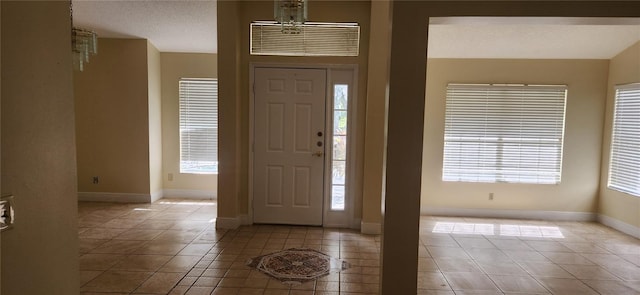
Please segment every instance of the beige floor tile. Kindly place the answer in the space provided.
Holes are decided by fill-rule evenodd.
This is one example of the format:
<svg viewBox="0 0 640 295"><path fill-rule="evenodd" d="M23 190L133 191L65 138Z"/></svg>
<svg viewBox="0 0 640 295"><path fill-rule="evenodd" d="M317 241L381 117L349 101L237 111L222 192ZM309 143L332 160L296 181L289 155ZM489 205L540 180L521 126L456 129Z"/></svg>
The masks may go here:
<svg viewBox="0 0 640 295"><path fill-rule="evenodd" d="M605 254L609 253L607 250L601 247L594 243L565 242L561 242L562 244L573 251L577 253L601 253Z"/></svg>
<svg viewBox="0 0 640 295"><path fill-rule="evenodd" d="M494 283L490 279L487 275L482 274L478 273L443 273L448 282L453 290L470 290L497 291L498 289Z"/></svg>
<svg viewBox="0 0 640 295"><path fill-rule="evenodd" d="M574 279L552 278L539 278L538 281L549 290L554 294L571 295L584 295L599 294L588 286L583 283L579 280Z"/></svg>
<svg viewBox="0 0 640 295"><path fill-rule="evenodd" d="M118 228L91 228L79 234L79 238L84 239L112 239L117 236L126 231L126 229Z"/></svg>
<svg viewBox="0 0 640 295"><path fill-rule="evenodd" d="M468 259L470 258L463 248L457 247L446 247L432 246L428 246L427 249L433 258L443 258L447 257L461 259Z"/></svg>
<svg viewBox="0 0 640 295"><path fill-rule="evenodd" d="M125 258L112 267L112 269L117 270L140 271L156 271L166 263L172 258L172 256L162 255L130 255Z"/></svg>
<svg viewBox="0 0 640 295"><path fill-rule="evenodd" d="M640 267L640 251L639 254L624 254L618 255L622 258Z"/></svg>
<svg viewBox="0 0 640 295"><path fill-rule="evenodd" d="M631 281L625 281L625 284L631 288L635 290L640 294L640 280L633 280Z"/></svg>
<svg viewBox="0 0 640 295"><path fill-rule="evenodd" d="M212 287L201 287L193 286L195 287L191 287L185 294L186 295L211 295L214 290L214 288ZM236 293L229 293L232 294L238 294ZM219 293L214 293L217 294Z"/></svg>
<svg viewBox="0 0 640 295"><path fill-rule="evenodd" d="M149 272L112 271L106 271L86 284L81 289L81 291L100 292L132 292L148 278L153 274Z"/></svg>
<svg viewBox="0 0 640 295"><path fill-rule="evenodd" d="M560 267L564 269L570 273L575 277L579 279L587 279L610 280L618 280L618 278L605 269L599 266L595 265L565 265L561 264Z"/></svg>
<svg viewBox="0 0 640 295"><path fill-rule="evenodd" d="M87 270L80 270L79 276L80 278L80 285L81 287L98 276L103 273L103 271Z"/></svg>
<svg viewBox="0 0 640 295"><path fill-rule="evenodd" d="M537 293L546 293L547 291L543 286L539 284L536 280L529 276L518 276L496 275L488 275L502 291L507 292Z"/></svg>
<svg viewBox="0 0 640 295"><path fill-rule="evenodd" d="M614 267L607 267L607 270L615 275L620 278L627 281L636 281L640 280L640 267L634 265L630 263L629 263Z"/></svg>
<svg viewBox="0 0 640 295"><path fill-rule="evenodd" d="M244 287L245 282L246 278L222 278L219 283L219 286L224 287L239 288Z"/></svg>
<svg viewBox="0 0 640 295"><path fill-rule="evenodd" d="M187 272L201 259L197 256L174 256L163 266L161 267L159 271L164 272Z"/></svg>
<svg viewBox="0 0 640 295"><path fill-rule="evenodd" d="M240 288L238 292L238 294L249 295L263 295L265 290L266 289L254 288L248 288L244 287L246 288Z"/></svg>
<svg viewBox="0 0 640 295"><path fill-rule="evenodd" d="M175 225L176 221L172 220L146 220L141 223L135 226L135 228L143 229L147 229L166 230L171 228Z"/></svg>
<svg viewBox="0 0 640 295"><path fill-rule="evenodd" d="M503 295L503 292L498 291L478 290L456 290L455 293L457 295Z"/></svg>
<svg viewBox="0 0 640 295"><path fill-rule="evenodd" d="M534 250L534 249L524 242L516 239L499 239L491 238L493 239L488 239L498 248L504 250L510 250L529 251Z"/></svg>
<svg viewBox="0 0 640 295"><path fill-rule="evenodd" d="M479 261L500 262L512 262L512 259L505 254L503 250L497 249L470 248L465 251L475 260Z"/></svg>
<svg viewBox="0 0 640 295"><path fill-rule="evenodd" d="M614 254L601 254L585 253L581 253L580 255L597 264L603 267L608 268L616 268L620 266L627 265L632 266L633 264L618 256Z"/></svg>
<svg viewBox="0 0 640 295"><path fill-rule="evenodd" d="M221 279L222 278L208 277L201 276L195 281L193 285L195 286L206 287L215 287L220 283Z"/></svg>
<svg viewBox="0 0 640 295"><path fill-rule="evenodd" d="M599 293L603 295L636 295L640 294L640 292L634 289L630 286L621 281L609 280L583 280L583 282L589 286L594 289Z"/></svg>
<svg viewBox="0 0 640 295"><path fill-rule="evenodd" d="M185 232L178 230L165 230L164 232L157 236L154 240L161 241L173 241L178 242L189 243L193 241L198 235L200 233L194 232Z"/></svg>
<svg viewBox="0 0 640 295"><path fill-rule="evenodd" d="M477 262L480 267L486 274L503 275L517 275L515 276L529 275L525 270L516 263L512 262L502 262L480 261Z"/></svg>
<svg viewBox="0 0 640 295"><path fill-rule="evenodd" d="M145 241L139 241L117 240L111 240L90 251L90 253L101 253L106 254L104 253L115 254L128 254L132 253L143 245Z"/></svg>
<svg viewBox="0 0 640 295"><path fill-rule="evenodd" d="M100 225L99 227L108 228L122 228L127 229L132 228L138 225L144 221L136 218L115 218L105 223Z"/></svg>
<svg viewBox="0 0 640 295"><path fill-rule="evenodd" d="M466 248L496 248L495 245L485 238L463 237L455 237L455 240L459 243L461 247Z"/></svg>
<svg viewBox="0 0 640 295"><path fill-rule="evenodd" d="M513 260L519 262L529 261L530 262L551 262L550 260L538 252L531 250L504 250L503 252Z"/></svg>
<svg viewBox="0 0 640 295"><path fill-rule="evenodd" d="M134 251L133 250L133 254L146 254L153 255L151 254L162 255L175 255L183 249L188 244L162 241L150 241L145 243Z"/></svg>
<svg viewBox="0 0 640 295"><path fill-rule="evenodd" d="M438 290L432 290L422 289L418 289L417 294L420 295L455 295L454 291Z"/></svg>
<svg viewBox="0 0 640 295"><path fill-rule="evenodd" d="M483 272L474 261L470 259L443 258L436 258L435 261L439 270L443 272Z"/></svg>
<svg viewBox="0 0 640 295"><path fill-rule="evenodd" d="M83 254L79 259L79 270L107 270L122 260L127 256L118 254Z"/></svg>
<svg viewBox="0 0 640 295"><path fill-rule="evenodd" d="M595 265L593 262L576 253L558 252L541 252L541 254L548 258L551 262L558 264L564 264L585 265Z"/></svg>
<svg viewBox="0 0 640 295"><path fill-rule="evenodd" d="M559 242L555 241L542 241L536 240L538 241L526 241L526 242L529 246L537 251L544 252L566 252L570 253L574 251Z"/></svg>
<svg viewBox="0 0 640 295"><path fill-rule="evenodd" d="M418 275L418 286L417 284L418 289L441 290L451 290L451 289L444 276L441 272L419 272Z"/></svg>
<svg viewBox="0 0 640 295"><path fill-rule="evenodd" d="M147 241L152 240L164 232L164 230L146 229L128 229L128 230L117 236L113 239L120 240L136 240Z"/></svg>
<svg viewBox="0 0 640 295"><path fill-rule="evenodd" d="M79 241L79 252L83 254L88 253L92 250L110 240L105 239L92 239L80 238Z"/></svg>
<svg viewBox="0 0 640 295"><path fill-rule="evenodd" d="M265 289L263 294L266 295L289 295L289 290L275 289ZM321 291L319 292L321 293L316 292L317 295L321 294L325 294L327 295L331 294L329 292ZM336 292L335 294L337 295L338 293Z"/></svg>
<svg viewBox="0 0 640 295"><path fill-rule="evenodd" d="M213 246L213 244L204 244L192 243L183 248L178 254L179 255L203 255L207 253Z"/></svg>
<svg viewBox="0 0 640 295"><path fill-rule="evenodd" d="M535 262L518 262L522 268L533 276L538 277L564 278L575 278L571 274L566 271L555 264L542 262L543 263Z"/></svg>
<svg viewBox="0 0 640 295"><path fill-rule="evenodd" d="M211 222L216 213L216 203L174 199L164 199L153 204L125 204L79 203L80 251L82 294L109 292L113 294L129 294L132 288L138 294L272 294L293 295L310 294L319 295L378 294L380 237L359 235L358 231L286 226L243 226L235 230L216 230ZM640 244L637 240L596 223L531 221L526 220L438 217L421 217L419 254L418 294L454 295L527 294L588 294L595 289L604 294L640 294L640 251ZM329 275L293 288L247 267L244 263L251 258L286 248L300 246L314 248L335 257L347 260L351 265L351 269ZM477 226L499 228L504 225L518 230L518 235L508 236L466 234ZM565 235L563 239L544 238L544 230L556 227ZM449 232L443 231L447 224L451 225ZM148 261L140 257L156 257Z"/></svg>
<svg viewBox="0 0 640 295"><path fill-rule="evenodd" d="M166 294L170 292L178 283L183 277L185 273L166 273L156 272L140 286L136 289L135 293L145 293Z"/></svg>

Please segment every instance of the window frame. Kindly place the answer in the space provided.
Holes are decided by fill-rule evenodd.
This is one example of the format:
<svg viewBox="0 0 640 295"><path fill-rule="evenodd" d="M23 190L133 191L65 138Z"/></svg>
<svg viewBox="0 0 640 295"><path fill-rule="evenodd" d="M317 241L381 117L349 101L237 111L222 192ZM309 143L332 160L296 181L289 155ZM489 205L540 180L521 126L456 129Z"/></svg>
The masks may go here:
<svg viewBox="0 0 640 295"><path fill-rule="evenodd" d="M607 182L607 188L613 190L631 195L635 197L640 197L640 159L628 159L625 154L630 153L640 155L640 138L633 139L631 134L617 133L623 129L633 127L634 121L628 122L627 120L640 120L640 109L636 109L640 106L640 83L630 83L632 84L617 85L614 89L614 101L609 154L609 162ZM625 108L619 111L621 97L620 92L627 92L628 90L629 94L623 94L625 99L628 99L632 101L625 101ZM619 120L626 120L622 123L626 126L618 128ZM620 115L625 115L621 119Z"/></svg>
<svg viewBox="0 0 640 295"><path fill-rule="evenodd" d="M568 87L564 85L492 84L472 84L448 83L445 101L445 117L442 172L442 182L500 183L539 184L557 184L561 183L565 124ZM539 131L540 127L550 128L550 131ZM470 153L476 157L468 157Z"/></svg>
<svg viewBox="0 0 640 295"><path fill-rule="evenodd" d="M178 82L178 95L179 155L179 172L182 174L218 174L218 78L180 78ZM202 134L193 137L182 132L197 131L199 129L212 129L212 135L203 135L212 137L212 142L205 142ZM202 155L202 149L212 150L213 155L210 160L197 160L198 158L207 157ZM198 85L200 93L191 96L183 91L195 91ZM209 102L203 101L208 94L212 95L213 102ZM214 114L207 113L213 118L208 118L202 115L202 111L210 111ZM184 100L189 100L195 102L197 106L190 105ZM195 158L196 160L184 158L185 156ZM189 117L193 117L193 121L188 121ZM189 139L185 144L185 137ZM200 128L196 127L193 127L198 124ZM190 151L185 151L186 147ZM191 149L197 150L192 152Z"/></svg>

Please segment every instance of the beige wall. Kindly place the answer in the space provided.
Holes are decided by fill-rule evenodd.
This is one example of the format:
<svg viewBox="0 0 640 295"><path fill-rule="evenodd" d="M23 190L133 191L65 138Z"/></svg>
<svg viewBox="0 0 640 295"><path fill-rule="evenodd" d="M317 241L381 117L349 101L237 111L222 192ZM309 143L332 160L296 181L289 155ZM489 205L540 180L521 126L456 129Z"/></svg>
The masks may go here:
<svg viewBox="0 0 640 295"><path fill-rule="evenodd" d="M427 88L425 112L425 131L423 149L422 189L421 206L422 210L438 208L495 209L588 212L596 212L599 182L602 127L608 68L608 60L480 60L429 59L427 63ZM445 100L447 83L516 83L539 84L568 84L563 161L561 183L557 185L541 185L525 184L441 182L442 173ZM488 197L490 192L494 193L494 200L490 201Z"/></svg>
<svg viewBox="0 0 640 295"><path fill-rule="evenodd" d="M2 118L2 158L2 194L12 193L15 197L16 223L14 228L2 233L2 293L6 295L45 294L79 294L79 289L75 143L69 6L68 2L2 1Z"/></svg>
<svg viewBox="0 0 640 295"><path fill-rule="evenodd" d="M148 98L149 152L149 185L151 194L160 193L163 187L162 178L163 173L162 158L163 141L162 140L162 115L161 76L161 54L154 45L147 41L147 60L148 82Z"/></svg>
<svg viewBox="0 0 640 295"><path fill-rule="evenodd" d="M358 66L358 109L356 128L358 135L356 141L356 176L354 182L355 188L355 215L360 218L362 205L362 181L364 124L367 88L367 66L368 56L370 1L309 1L309 21L344 22L358 22L361 27L361 36L360 53L358 57L297 57L249 56L249 26L252 21L261 20L269 20L273 18L273 2L265 1L246 1L244 2L224 3L218 7L219 24L223 19L221 26L233 26L232 20L239 22L237 31L219 32L219 56L225 54L225 58L219 58L220 96L220 143L225 142L220 148L220 161L221 169L218 193L219 205L219 216L232 217L248 214L248 204L249 108L249 95L250 63L331 64L353 64ZM234 84L223 84L226 79ZM228 176L231 181L224 181Z"/></svg>
<svg viewBox="0 0 640 295"><path fill-rule="evenodd" d="M162 73L162 145L163 185L164 189L205 191L215 196L217 188L217 175L207 174L181 174L179 169L180 163L179 120L179 78L217 78L217 54L209 54L166 53L161 53ZM168 174L173 174L173 180L169 180Z"/></svg>
<svg viewBox="0 0 640 295"><path fill-rule="evenodd" d="M386 96L387 92L389 71L388 67L390 30L390 1L371 1L371 21L369 50L366 113L365 125L363 178L362 229L364 233L378 233L381 219L381 205L383 182L384 149Z"/></svg>
<svg viewBox="0 0 640 295"><path fill-rule="evenodd" d="M76 106L76 120L78 175L78 192L150 194L149 111L147 41L140 39L100 39L99 41L99 53L92 57L83 72L74 72L74 86ZM99 184L92 184L92 176L99 176Z"/></svg>
<svg viewBox="0 0 640 295"><path fill-rule="evenodd" d="M639 42L615 56L610 62L606 109L605 132L603 138L603 145L600 194L599 213L636 227L640 229L640 197L636 197L628 194L612 190L607 188L610 152L611 138L611 131L613 118L615 91L615 85L634 83L640 83L640 42Z"/></svg>

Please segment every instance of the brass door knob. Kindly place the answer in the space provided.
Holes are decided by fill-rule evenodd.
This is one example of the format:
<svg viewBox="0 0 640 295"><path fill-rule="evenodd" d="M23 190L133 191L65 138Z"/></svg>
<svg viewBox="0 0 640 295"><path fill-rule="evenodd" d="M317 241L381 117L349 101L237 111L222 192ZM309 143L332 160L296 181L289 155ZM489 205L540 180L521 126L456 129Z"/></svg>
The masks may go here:
<svg viewBox="0 0 640 295"><path fill-rule="evenodd" d="M323 153L322 151L317 151L313 153L312 156L318 157L322 157Z"/></svg>

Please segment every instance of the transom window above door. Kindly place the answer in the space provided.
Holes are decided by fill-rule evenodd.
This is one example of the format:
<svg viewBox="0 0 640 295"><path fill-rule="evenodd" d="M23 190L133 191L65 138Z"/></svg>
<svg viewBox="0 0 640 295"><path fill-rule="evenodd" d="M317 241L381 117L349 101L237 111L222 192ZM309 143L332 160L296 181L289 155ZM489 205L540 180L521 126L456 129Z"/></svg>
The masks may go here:
<svg viewBox="0 0 640 295"><path fill-rule="evenodd" d="M280 24L273 22L255 22L251 24L250 39L250 55L305 56L359 56L360 26L354 23L317 23L307 22L300 26L300 33L294 34L290 34L282 33Z"/></svg>

